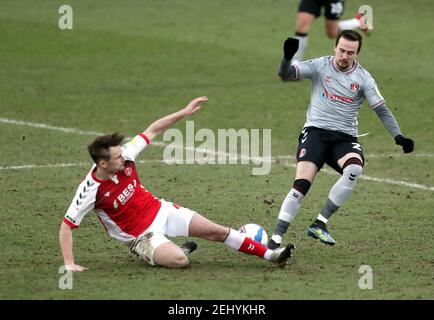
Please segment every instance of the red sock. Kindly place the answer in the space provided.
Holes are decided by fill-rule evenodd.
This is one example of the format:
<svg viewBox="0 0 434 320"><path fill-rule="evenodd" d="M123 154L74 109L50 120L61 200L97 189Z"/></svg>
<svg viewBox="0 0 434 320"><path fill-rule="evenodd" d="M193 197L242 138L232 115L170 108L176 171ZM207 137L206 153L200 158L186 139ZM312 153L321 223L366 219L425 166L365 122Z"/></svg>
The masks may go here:
<svg viewBox="0 0 434 320"><path fill-rule="evenodd" d="M267 250L268 249L261 244L251 239L246 237L243 242L241 246L238 250L241 252L243 252L251 255L255 255L260 257L264 257L264 255Z"/></svg>

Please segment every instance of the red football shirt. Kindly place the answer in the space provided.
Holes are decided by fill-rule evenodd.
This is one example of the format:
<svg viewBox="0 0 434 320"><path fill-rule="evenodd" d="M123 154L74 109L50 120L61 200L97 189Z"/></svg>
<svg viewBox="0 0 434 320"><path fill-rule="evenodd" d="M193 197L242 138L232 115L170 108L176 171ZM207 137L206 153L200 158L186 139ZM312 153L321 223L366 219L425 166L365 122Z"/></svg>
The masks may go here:
<svg viewBox="0 0 434 320"><path fill-rule="evenodd" d="M95 164L79 186L72 202L64 218L64 222L74 228L78 227L84 217L89 211L94 210L110 236L124 242L131 241L146 230L154 220L161 206L160 200L153 195L141 185L137 172L135 164L135 159L142 150L149 144L149 140L144 134L140 134L131 141L122 146L122 156L126 159L125 163L125 167L122 171L118 171L110 180L100 180L95 175L96 166Z"/></svg>

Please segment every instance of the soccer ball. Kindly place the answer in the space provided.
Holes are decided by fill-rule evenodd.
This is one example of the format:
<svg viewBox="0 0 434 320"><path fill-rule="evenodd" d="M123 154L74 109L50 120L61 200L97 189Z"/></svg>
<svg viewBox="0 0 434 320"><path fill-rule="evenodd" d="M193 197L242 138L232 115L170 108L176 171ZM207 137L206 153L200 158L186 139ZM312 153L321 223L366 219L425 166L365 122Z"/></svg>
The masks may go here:
<svg viewBox="0 0 434 320"><path fill-rule="evenodd" d="M266 246L268 242L268 236L264 228L261 226L257 224L253 223L243 225L238 231L241 233L244 233L247 237L257 242L263 244L261 245Z"/></svg>

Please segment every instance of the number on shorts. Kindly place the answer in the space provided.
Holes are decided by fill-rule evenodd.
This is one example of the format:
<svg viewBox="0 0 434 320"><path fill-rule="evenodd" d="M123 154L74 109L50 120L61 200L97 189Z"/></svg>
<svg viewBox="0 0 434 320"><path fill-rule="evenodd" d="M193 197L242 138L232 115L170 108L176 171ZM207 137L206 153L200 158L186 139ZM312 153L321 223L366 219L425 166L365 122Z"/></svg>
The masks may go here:
<svg viewBox="0 0 434 320"><path fill-rule="evenodd" d="M352 143L353 145L353 149L357 149L356 150L362 151L361 146L359 143Z"/></svg>

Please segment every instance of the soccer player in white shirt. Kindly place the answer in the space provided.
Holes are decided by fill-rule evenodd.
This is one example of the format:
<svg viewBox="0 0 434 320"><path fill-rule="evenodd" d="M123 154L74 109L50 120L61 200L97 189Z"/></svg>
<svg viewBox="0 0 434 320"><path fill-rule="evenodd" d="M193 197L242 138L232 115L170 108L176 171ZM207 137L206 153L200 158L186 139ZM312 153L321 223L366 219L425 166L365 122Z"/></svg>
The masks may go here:
<svg viewBox="0 0 434 320"><path fill-rule="evenodd" d="M397 144L403 147L405 153L413 152L414 141L404 137L393 115L387 107L384 99L381 95L373 78L356 60L362 44L362 38L359 33L349 30L344 30L335 41L334 56L327 56L298 63L291 64L291 60L298 47L298 40L294 38L288 38L284 44L284 54L278 74L284 80L291 80L310 79L312 83L311 98L306 117L307 118L299 138L296 158L297 162L295 179L292 188L284 200L279 213L274 233L269 242L268 248L279 248L283 236L294 219L299 209L301 201L307 193L319 170L326 163L342 175L331 189L326 202L316 219L308 229L308 235L328 245L334 245L336 241L329 234L326 225L333 213L337 211L350 196L363 169L364 159L362 148L357 139L358 133L357 129L358 125L357 119L358 111L366 98L369 105L376 113Z"/></svg>
<svg viewBox="0 0 434 320"><path fill-rule="evenodd" d="M83 218L89 211L94 210L109 235L127 245L131 251L150 264L172 268L188 266L189 260L186 254L196 249L196 243L188 242L181 248L165 237L188 236L222 242L231 249L258 256L284 267L294 248L291 243L284 248L272 250L248 238L243 234L230 228L219 225L207 219L196 212L173 203L154 197L140 182L136 169L135 160L139 153L157 136L177 121L195 113L201 108L200 104L207 101L208 97L200 97L193 100L183 109L160 119L151 124L146 130L127 143L121 146L123 136L117 133L101 136L95 139L87 148L94 162L92 168L79 186L60 227L59 235L60 245L66 269L81 272L87 269L74 261L72 230L79 226Z"/></svg>

